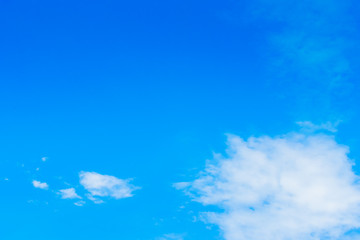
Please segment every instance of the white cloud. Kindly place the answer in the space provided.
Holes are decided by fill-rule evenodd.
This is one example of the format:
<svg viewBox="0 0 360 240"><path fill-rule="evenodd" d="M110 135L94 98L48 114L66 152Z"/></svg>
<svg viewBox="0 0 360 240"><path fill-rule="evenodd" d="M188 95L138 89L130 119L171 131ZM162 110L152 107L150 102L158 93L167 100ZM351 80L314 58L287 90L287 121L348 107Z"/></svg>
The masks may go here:
<svg viewBox="0 0 360 240"><path fill-rule="evenodd" d="M95 172L80 172L79 176L80 178L80 184L84 186L84 188L90 192L88 198L96 203L102 203L102 201L94 196L101 197L112 197L116 199L127 198L133 196L133 191L140 188L134 186L129 183L130 179L120 179L113 176L105 175L100 174Z"/></svg>
<svg viewBox="0 0 360 240"><path fill-rule="evenodd" d="M47 161L48 158L47 157L43 157L40 159L44 162Z"/></svg>
<svg viewBox="0 0 360 240"><path fill-rule="evenodd" d="M35 180L33 180L32 183L35 188L38 188L46 190L48 189L48 184L46 182L42 182Z"/></svg>
<svg viewBox="0 0 360 240"><path fill-rule="evenodd" d="M59 190L58 194L60 194L62 199L72 199L81 198L76 192L74 188L67 188L69 189L65 189Z"/></svg>
<svg viewBox="0 0 360 240"><path fill-rule="evenodd" d="M341 121L338 121L334 123L330 122L327 122L319 124L315 124L310 121L297 121L299 122L295 122L304 130L308 130L307 131L313 132L321 130L325 130L331 132L337 132L337 127L340 122Z"/></svg>
<svg viewBox="0 0 360 240"><path fill-rule="evenodd" d="M104 201L98 198L97 198L90 194L88 194L86 195L88 199L92 201L96 204L100 204L105 202Z"/></svg>
<svg viewBox="0 0 360 240"><path fill-rule="evenodd" d="M74 205L79 206L83 206L86 202L82 200L79 201L74 203Z"/></svg>
<svg viewBox="0 0 360 240"><path fill-rule="evenodd" d="M165 234L161 237L156 238L156 240L183 240L184 238L184 234L168 233L170 234Z"/></svg>
<svg viewBox="0 0 360 240"><path fill-rule="evenodd" d="M233 135L228 135L228 157L218 157L214 163L209 163L197 179L187 185L183 183L175 187L181 187L197 201L205 205L214 205L219 207L222 211L205 213L207 221L218 225L227 240L301 240L338 239L344 236L347 231L360 227L360 192L359 177L352 172L352 163L347 156L348 148L337 143L332 136L320 134L314 135L307 135L296 133L292 133L274 138L266 136L245 140Z"/></svg>

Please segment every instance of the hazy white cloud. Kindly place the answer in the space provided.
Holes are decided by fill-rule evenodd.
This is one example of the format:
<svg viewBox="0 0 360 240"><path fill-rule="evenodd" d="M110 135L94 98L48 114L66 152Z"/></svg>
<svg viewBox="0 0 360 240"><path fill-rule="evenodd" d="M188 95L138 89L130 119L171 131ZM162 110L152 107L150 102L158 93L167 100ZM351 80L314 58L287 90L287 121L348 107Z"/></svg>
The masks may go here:
<svg viewBox="0 0 360 240"><path fill-rule="evenodd" d="M184 234L168 233L170 234L165 234L162 236L155 239L157 240L183 240L184 238Z"/></svg>
<svg viewBox="0 0 360 240"><path fill-rule="evenodd" d="M353 41L349 36L352 30L356 28L355 22L348 13L351 6L348 1L328 0L305 0L301 1L289 0L256 0L252 2L254 16L259 19L279 24L282 26L281 30L269 37L275 49L277 50L279 59L277 63L283 71L295 71L302 81L298 86L301 86L305 81L312 86L317 85L316 82L323 82L322 86L330 89L342 85L347 80L350 69L350 63L346 56L346 52Z"/></svg>
<svg viewBox="0 0 360 240"><path fill-rule="evenodd" d="M104 175L94 172L80 172L79 176L80 178L80 183L85 189L89 191L88 198L96 203L102 203L102 200L96 197L112 197L116 199L127 198L133 196L133 191L140 188L134 186L128 182L132 179L120 179L113 176L108 175Z"/></svg>
<svg viewBox="0 0 360 240"><path fill-rule="evenodd" d="M176 182L178 183L174 183L173 186L178 189L183 189L188 187L192 185L191 184L190 182Z"/></svg>
<svg viewBox="0 0 360 240"><path fill-rule="evenodd" d="M352 103L346 99L352 99L352 95L357 93L353 89L354 82L353 78L357 75L356 61L350 56L352 51L356 56L358 37L356 16L353 12L353 2L346 0L341 1L337 0L246 0L238 2L242 10L240 16L246 16L246 21L252 22L252 26L266 26L262 32L264 41L260 47L266 53L268 64L269 83L272 87L272 92L278 97L289 101L295 114L310 117L317 120L328 119L332 117L343 116L347 105Z"/></svg>
<svg viewBox="0 0 360 240"><path fill-rule="evenodd" d="M58 194L60 194L62 199L72 199L81 198L76 192L74 188L70 188L66 189L63 189L59 190Z"/></svg>
<svg viewBox="0 0 360 240"><path fill-rule="evenodd" d="M46 182L42 182L35 180L33 180L32 183L35 188L38 188L47 190L48 188L48 184Z"/></svg>
<svg viewBox="0 0 360 240"><path fill-rule="evenodd" d="M47 157L43 157L40 159L44 162L47 161L48 158Z"/></svg>
<svg viewBox="0 0 360 240"><path fill-rule="evenodd" d="M296 122L302 129L308 131L313 132L321 130L325 130L331 132L337 132L337 127L340 122L341 121L338 121L334 123L329 121L324 123L319 124L315 124L310 121L298 121L300 122Z"/></svg>
<svg viewBox="0 0 360 240"><path fill-rule="evenodd" d="M175 187L184 189L194 200L206 205L218 206L222 211L204 213L206 220L219 226L226 240L301 240L338 239L344 236L347 231L360 227L360 192L359 177L352 172L352 163L347 156L348 148L337 143L332 136L320 134L308 135L297 133L292 133L277 137L251 137L247 141L232 135L228 135L228 142L227 157L217 156L213 163L208 163L205 169L194 182L177 184Z"/></svg>

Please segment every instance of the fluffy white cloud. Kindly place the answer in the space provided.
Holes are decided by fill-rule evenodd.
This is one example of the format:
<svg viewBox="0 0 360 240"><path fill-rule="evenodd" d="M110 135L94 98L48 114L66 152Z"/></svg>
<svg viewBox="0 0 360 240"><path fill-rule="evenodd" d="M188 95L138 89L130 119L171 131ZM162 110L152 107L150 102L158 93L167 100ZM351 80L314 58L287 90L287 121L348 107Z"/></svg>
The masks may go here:
<svg viewBox="0 0 360 240"><path fill-rule="evenodd" d="M62 199L72 199L81 198L76 192L74 188L67 188L69 189L65 189L59 190L58 194L60 194Z"/></svg>
<svg viewBox="0 0 360 240"><path fill-rule="evenodd" d="M129 183L130 179L120 179L113 176L105 175L100 174L95 172L80 172L79 176L80 178L80 183L85 189L89 191L88 198L96 203L102 203L102 201L94 196L101 197L112 197L116 199L127 198L133 196L132 192L138 188Z"/></svg>
<svg viewBox="0 0 360 240"><path fill-rule="evenodd" d="M48 188L48 184L46 182L42 182L35 180L33 180L32 183L35 188L38 188L47 190Z"/></svg>
<svg viewBox="0 0 360 240"><path fill-rule="evenodd" d="M295 240L338 239L344 236L347 231L360 227L360 192L359 177L352 172L352 163L347 156L348 148L337 143L332 136L318 134L314 135L306 135L294 133L272 138L266 136L245 140L229 134L228 141L227 157L218 156L213 163L208 163L205 169L194 182L176 184L175 187L183 189L197 201L205 205L216 205L223 211L205 213L206 219L210 222L218 225L223 232L225 240Z"/></svg>

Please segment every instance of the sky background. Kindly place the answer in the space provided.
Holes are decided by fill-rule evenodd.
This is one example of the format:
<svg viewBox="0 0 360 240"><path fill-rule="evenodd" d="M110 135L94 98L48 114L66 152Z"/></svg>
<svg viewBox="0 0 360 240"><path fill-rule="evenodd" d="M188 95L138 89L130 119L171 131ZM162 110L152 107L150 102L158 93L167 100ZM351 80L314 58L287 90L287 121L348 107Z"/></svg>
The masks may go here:
<svg viewBox="0 0 360 240"><path fill-rule="evenodd" d="M1 109L0 126L0 238L6 240L29 239L39 240L52 239L139 239L144 240L189 239L237 239L226 236L219 226L202 219L201 212L216 211L219 205L205 206L174 187L173 183L193 181L205 167L206 160L213 159L213 153L225 154L227 134L234 134L246 139L266 135L272 137L296 131L303 131L296 122L310 121L314 124L310 130L333 127L327 134L334 135L337 143L350 147L349 158L356 162L360 157L359 142L360 127L358 70L359 66L359 4L355 1L284 1L280 0L232 1L140 1L41 1L14 1L2 0L0 4L0 105ZM100 205L89 198L89 189L79 182L80 172L94 172L119 179L131 179L131 185L138 187L131 197L116 199L105 194ZM61 199L59 189L75 188L81 199ZM33 180L48 184L46 189L34 188ZM357 174L360 169L355 165L352 170ZM76 201L84 201L78 207Z"/></svg>

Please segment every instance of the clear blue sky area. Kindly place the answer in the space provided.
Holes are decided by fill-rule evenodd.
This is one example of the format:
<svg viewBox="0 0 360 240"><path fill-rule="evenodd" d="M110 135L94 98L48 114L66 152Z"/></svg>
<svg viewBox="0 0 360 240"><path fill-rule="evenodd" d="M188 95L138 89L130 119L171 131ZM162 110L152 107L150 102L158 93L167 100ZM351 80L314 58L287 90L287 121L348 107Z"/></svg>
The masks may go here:
<svg viewBox="0 0 360 240"><path fill-rule="evenodd" d="M300 130L296 122L309 121L315 124L331 123L337 126L336 138L339 143L349 146L349 156L355 161L360 159L359 141L360 127L358 70L359 66L359 3L355 1L284 1L280 0L232 1L190 1L186 0L156 1L125 1L105 0L101 1L37 0L32 1L2 0L0 4L0 179L0 240L54 240L73 239L132 240L175 239L198 240L223 239L221 228L201 220L201 213L217 207L198 204L172 185L177 182L191 181L196 178L214 152L224 154L227 132L245 138L265 135L274 136ZM132 179L130 183L141 188L134 191L132 197L117 199L110 196L102 198L105 203L98 204L88 198L87 191L79 182L79 172L94 172L122 179ZM62 199L57 190L74 187L81 199ZM48 189L34 187L33 180L48 183ZM81 206L75 206L74 201L84 201Z"/></svg>

